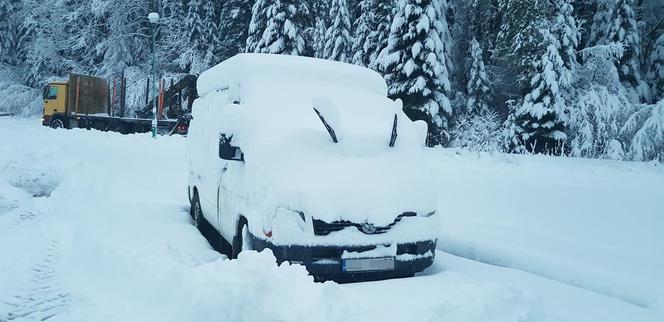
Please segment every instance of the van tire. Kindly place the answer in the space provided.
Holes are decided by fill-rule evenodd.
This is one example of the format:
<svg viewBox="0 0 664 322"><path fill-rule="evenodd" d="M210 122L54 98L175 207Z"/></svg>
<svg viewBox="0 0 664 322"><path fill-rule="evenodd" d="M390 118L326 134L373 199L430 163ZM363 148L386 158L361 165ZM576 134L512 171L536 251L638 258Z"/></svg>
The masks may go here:
<svg viewBox="0 0 664 322"><path fill-rule="evenodd" d="M253 249L251 242L251 234L248 229L248 223L245 217L240 217L234 238L233 238L231 259L238 259L239 253L245 250L249 250Z"/></svg>
<svg viewBox="0 0 664 322"><path fill-rule="evenodd" d="M197 191L196 191L192 200L190 211L190 215L191 215L193 221L193 225L200 230L205 226L206 222L202 212L202 208L200 202Z"/></svg>

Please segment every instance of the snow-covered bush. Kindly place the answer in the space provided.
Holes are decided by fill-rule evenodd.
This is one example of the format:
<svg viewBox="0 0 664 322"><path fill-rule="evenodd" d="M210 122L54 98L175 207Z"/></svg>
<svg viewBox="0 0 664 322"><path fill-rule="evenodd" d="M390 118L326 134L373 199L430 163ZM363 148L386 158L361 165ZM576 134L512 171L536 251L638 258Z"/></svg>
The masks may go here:
<svg viewBox="0 0 664 322"><path fill-rule="evenodd" d="M605 86L595 85L580 91L578 100L571 107L567 131L569 152L571 156L578 157L620 159L624 159L624 146L620 141L621 134L620 130L631 108L629 100L622 94L609 91Z"/></svg>
<svg viewBox="0 0 664 322"><path fill-rule="evenodd" d="M4 98L0 102L0 114L8 114L24 116L30 116L40 113L42 109L41 90L26 86L21 83L20 70L6 65L0 64L0 97Z"/></svg>
<svg viewBox="0 0 664 322"><path fill-rule="evenodd" d="M636 112L631 115L623 127L621 131L631 139L629 151L629 155L633 160L642 161L656 160L664 163L664 100L660 100L657 104L649 105L643 105L636 108Z"/></svg>
<svg viewBox="0 0 664 322"><path fill-rule="evenodd" d="M501 133L501 126L498 115L493 112L485 112L478 113L469 113L460 115L450 133L452 139L451 144L452 147L466 148L472 151L487 152L498 152L502 150Z"/></svg>

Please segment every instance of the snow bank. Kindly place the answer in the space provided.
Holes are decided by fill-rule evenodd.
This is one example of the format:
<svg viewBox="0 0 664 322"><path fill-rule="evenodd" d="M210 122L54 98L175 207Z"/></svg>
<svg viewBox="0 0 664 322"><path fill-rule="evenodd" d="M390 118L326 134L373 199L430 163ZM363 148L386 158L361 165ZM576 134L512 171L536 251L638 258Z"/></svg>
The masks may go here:
<svg viewBox="0 0 664 322"><path fill-rule="evenodd" d="M654 308L664 313L664 257L664 234L664 169L661 165L613 161L497 154L493 156L485 154L478 158L476 154L455 150L432 150L429 158L441 184L438 210L441 216L441 232L438 247L444 251L478 261L514 268L588 289L643 307Z"/></svg>

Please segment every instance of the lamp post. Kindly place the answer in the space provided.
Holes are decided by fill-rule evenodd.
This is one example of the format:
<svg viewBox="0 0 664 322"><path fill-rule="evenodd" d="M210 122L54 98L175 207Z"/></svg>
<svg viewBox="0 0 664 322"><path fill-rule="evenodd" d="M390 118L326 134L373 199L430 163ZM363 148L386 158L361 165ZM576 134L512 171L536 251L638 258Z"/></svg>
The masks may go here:
<svg viewBox="0 0 664 322"><path fill-rule="evenodd" d="M156 138L158 122L157 106L156 91L157 93L156 77L157 79L156 62L155 54L156 48L156 28L160 18L158 13L153 12L148 15L148 19L150 23L151 27L152 49L152 76L153 90L152 94L153 100L153 113L154 117L152 121L151 127L152 137Z"/></svg>

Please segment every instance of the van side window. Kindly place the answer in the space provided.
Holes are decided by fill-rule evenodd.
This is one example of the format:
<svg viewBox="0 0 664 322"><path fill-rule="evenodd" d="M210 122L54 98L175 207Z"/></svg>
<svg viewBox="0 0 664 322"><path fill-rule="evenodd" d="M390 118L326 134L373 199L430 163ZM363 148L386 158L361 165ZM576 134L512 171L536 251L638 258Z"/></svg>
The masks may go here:
<svg viewBox="0 0 664 322"><path fill-rule="evenodd" d="M58 87L54 86L49 86L48 88L47 99L56 99L57 97L58 91Z"/></svg>

